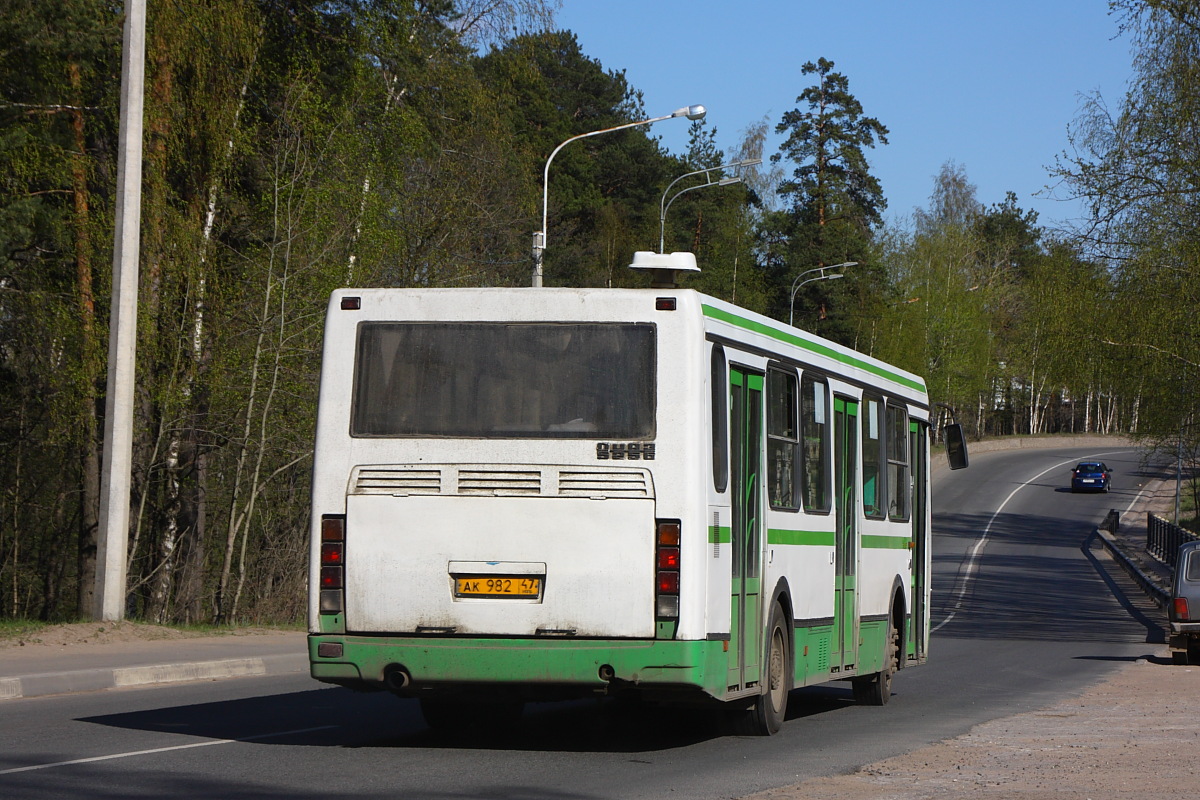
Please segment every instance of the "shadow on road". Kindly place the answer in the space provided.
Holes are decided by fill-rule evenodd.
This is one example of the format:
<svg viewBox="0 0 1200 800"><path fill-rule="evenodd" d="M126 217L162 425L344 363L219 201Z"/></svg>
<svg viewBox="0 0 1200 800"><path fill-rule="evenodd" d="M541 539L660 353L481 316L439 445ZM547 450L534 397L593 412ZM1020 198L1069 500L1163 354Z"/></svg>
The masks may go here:
<svg viewBox="0 0 1200 800"><path fill-rule="evenodd" d="M90 717L79 720L97 725L221 740L251 741L257 744L339 748L466 748L505 751L648 753L686 747L735 734L729 714L715 707L684 708L622 702L616 699L528 704L520 723L513 727L456 736L431 731L425 724L415 700L400 699L385 693L363 694L336 687L301 692ZM824 714L854 705L848 683L795 689L789 696L788 720Z"/></svg>

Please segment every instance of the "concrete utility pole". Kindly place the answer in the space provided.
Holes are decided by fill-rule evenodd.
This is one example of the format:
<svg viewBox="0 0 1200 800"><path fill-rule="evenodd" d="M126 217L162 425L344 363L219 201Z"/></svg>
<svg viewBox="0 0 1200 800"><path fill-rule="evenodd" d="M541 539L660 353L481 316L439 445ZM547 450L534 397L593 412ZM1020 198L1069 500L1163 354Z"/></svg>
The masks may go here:
<svg viewBox="0 0 1200 800"><path fill-rule="evenodd" d="M117 621L124 618L131 481L131 464L140 232L145 42L145 0L125 0L119 132L118 173L106 403L100 501L94 614L95 619Z"/></svg>

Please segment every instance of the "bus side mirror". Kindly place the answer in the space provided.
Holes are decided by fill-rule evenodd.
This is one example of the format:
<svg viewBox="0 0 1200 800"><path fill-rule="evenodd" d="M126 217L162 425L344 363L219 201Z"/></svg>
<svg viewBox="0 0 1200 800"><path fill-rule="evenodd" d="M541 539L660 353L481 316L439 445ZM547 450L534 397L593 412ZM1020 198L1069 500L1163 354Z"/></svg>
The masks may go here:
<svg viewBox="0 0 1200 800"><path fill-rule="evenodd" d="M955 470L968 467L968 455L965 438L961 424L956 423L945 426L943 433L947 448L947 453L950 469Z"/></svg>

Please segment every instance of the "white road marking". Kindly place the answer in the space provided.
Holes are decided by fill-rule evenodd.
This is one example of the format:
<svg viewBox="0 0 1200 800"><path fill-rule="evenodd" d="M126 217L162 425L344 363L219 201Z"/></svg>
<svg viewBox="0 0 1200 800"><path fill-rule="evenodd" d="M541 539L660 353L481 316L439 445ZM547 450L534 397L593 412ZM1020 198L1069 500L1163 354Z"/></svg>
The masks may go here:
<svg viewBox="0 0 1200 800"><path fill-rule="evenodd" d="M931 629L931 633L938 631L952 620L962 607L967 590L977 568L979 557L987 541L992 525L1008 503L1021 489L1031 484L1047 473L1068 464L1077 463L1102 456L1122 453L1128 451L1109 451L1086 456L1082 456L1058 463L1044 470L1018 486L1005 499L994 512L980 537L971 549L963 578L956 594L956 599L952 610L947 617Z"/></svg>
<svg viewBox="0 0 1200 800"><path fill-rule="evenodd" d="M0 771L0 775L4 775L50 768L118 759L181 750L240 742L246 742L283 736L307 733L335 728L335 724L310 728L264 734L237 739L218 739L173 746L126 752L15 768Z"/></svg>

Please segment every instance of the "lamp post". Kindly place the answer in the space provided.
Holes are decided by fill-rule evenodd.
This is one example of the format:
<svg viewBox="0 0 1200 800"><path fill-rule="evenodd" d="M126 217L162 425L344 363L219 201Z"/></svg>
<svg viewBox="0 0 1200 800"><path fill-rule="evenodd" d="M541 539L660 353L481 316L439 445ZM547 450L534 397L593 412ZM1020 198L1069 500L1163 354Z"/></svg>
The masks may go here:
<svg viewBox="0 0 1200 800"><path fill-rule="evenodd" d="M713 180L707 174L717 170L754 166L762 163L761 158L754 158L735 161L712 168L698 170L687 173L678 177L668 185L660 200L660 254L664 252L665 230L665 219L666 213L672 203L681 195L692 190L715 186L723 186L738 183L742 181L741 175ZM667 196L675 185L680 181L703 173L706 177L706 183L684 188L667 200Z"/></svg>
<svg viewBox="0 0 1200 800"><path fill-rule="evenodd" d="M829 266L817 267L801 273L794 280L790 291L789 306L789 325L793 325L794 311L794 300L797 293L806 283L822 280L839 279L844 277L842 273L826 274L828 270L857 266L858 262L851 261ZM814 277L801 281L804 277L815 273L819 273Z"/></svg>
<svg viewBox="0 0 1200 800"><path fill-rule="evenodd" d="M125 610L134 405L136 400L135 372L140 227L145 54L146 0L133 0L125 4L126 15L123 32L116 205L107 386L96 559L92 609L82 609L96 620L119 621L125 618Z"/></svg>
<svg viewBox="0 0 1200 800"><path fill-rule="evenodd" d="M542 286L544 251L547 243L548 213L548 178L550 165L554 158L562 148L574 141L602 134L655 123L659 121L680 117L685 117L690 120L701 120L707 112L703 105L692 105L675 110L670 114L589 132L569 138L557 146L548 158L544 169L543 184L542 224L541 230L533 234L533 246L534 268L532 285L537 288Z"/></svg>

